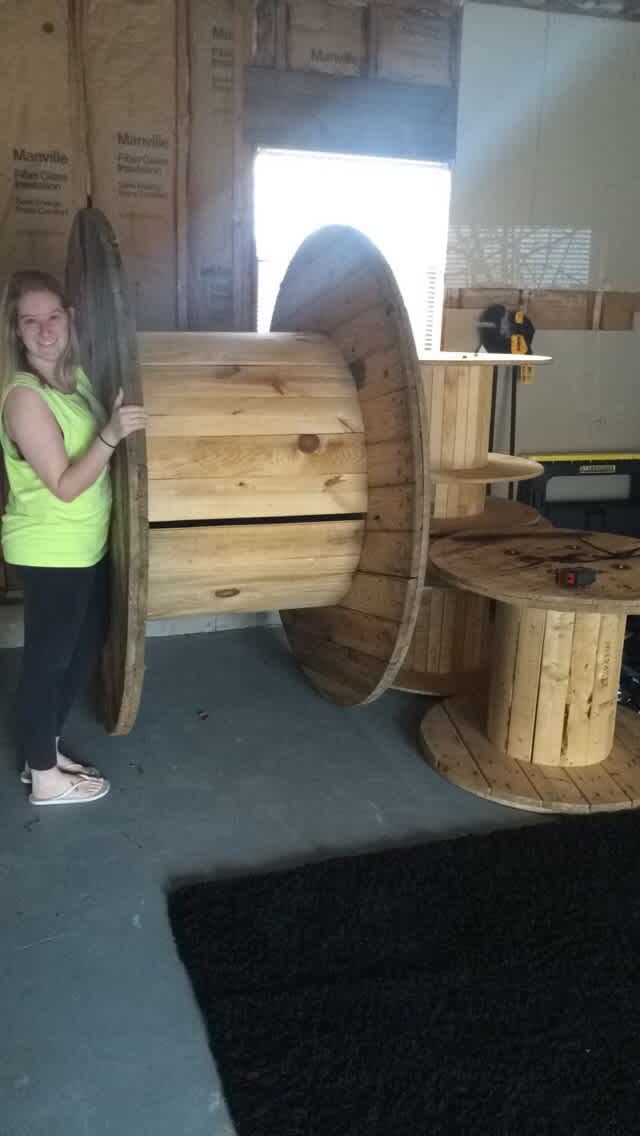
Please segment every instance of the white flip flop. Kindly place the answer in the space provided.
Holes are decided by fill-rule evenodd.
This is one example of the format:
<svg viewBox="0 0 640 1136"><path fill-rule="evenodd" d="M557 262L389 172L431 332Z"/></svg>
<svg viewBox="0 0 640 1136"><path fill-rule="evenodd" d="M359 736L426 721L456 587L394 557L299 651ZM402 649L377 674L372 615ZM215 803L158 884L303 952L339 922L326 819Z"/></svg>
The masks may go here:
<svg viewBox="0 0 640 1136"><path fill-rule="evenodd" d="M102 789L94 795L88 796L74 796L75 791L84 784L88 778L84 778L72 784L63 793L50 798L38 799L33 797L33 793L29 795L29 800L31 804L38 807L51 805L84 804L92 803L101 799L109 793L110 789L110 782L102 778L103 784Z"/></svg>
<svg viewBox="0 0 640 1136"><path fill-rule="evenodd" d="M73 776L77 776L84 779L102 779L102 775L99 770L91 766L83 766L77 770L68 770L62 769L61 771ZM26 763L20 774L20 780L23 785L32 785L32 775L30 767Z"/></svg>

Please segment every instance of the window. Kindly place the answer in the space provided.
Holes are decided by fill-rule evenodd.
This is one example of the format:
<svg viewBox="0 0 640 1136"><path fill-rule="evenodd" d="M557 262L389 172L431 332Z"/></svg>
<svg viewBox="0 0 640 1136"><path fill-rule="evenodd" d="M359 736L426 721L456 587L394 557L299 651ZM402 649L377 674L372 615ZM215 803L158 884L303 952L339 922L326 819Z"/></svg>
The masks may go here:
<svg viewBox="0 0 640 1136"><path fill-rule="evenodd" d="M255 214L258 267L258 331L268 331L280 283L292 256L305 238L319 227L330 224L346 224L360 229L377 245L393 269L406 306L420 356L440 347L451 172L447 167L421 162L266 149L258 152L255 164Z"/></svg>

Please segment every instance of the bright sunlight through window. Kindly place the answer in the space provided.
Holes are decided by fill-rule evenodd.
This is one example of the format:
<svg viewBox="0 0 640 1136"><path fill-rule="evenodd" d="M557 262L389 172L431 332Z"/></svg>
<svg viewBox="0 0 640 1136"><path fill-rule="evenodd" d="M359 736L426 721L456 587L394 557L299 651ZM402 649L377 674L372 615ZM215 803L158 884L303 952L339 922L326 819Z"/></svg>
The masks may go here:
<svg viewBox="0 0 640 1136"><path fill-rule="evenodd" d="M301 242L320 226L343 223L358 228L374 242L389 262L402 293L420 356L440 347L450 188L449 168L421 162L290 151L260 150L255 163L255 211L258 270L258 331L268 331L281 280L291 259Z"/></svg>

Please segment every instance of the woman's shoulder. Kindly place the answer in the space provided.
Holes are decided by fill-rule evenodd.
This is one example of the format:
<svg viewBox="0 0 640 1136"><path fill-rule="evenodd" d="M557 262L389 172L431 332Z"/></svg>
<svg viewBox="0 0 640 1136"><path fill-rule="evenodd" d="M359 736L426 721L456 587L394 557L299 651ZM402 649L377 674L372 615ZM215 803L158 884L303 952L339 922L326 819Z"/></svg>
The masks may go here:
<svg viewBox="0 0 640 1136"><path fill-rule="evenodd" d="M16 388L28 388L33 389L39 392L43 391L43 384L36 376L29 372L23 371L17 371L9 381L7 385L7 393Z"/></svg>

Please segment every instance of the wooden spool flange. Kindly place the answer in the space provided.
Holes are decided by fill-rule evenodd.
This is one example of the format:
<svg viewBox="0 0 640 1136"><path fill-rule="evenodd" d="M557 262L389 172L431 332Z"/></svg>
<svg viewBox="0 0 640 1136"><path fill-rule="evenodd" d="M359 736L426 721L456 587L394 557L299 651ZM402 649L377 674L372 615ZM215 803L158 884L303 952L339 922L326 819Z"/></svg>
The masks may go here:
<svg viewBox="0 0 640 1136"><path fill-rule="evenodd" d="M283 620L294 655L318 690L343 705L372 701L391 684L411 639L425 574L428 533L418 360L404 307L389 267L373 244L355 230L339 227L322 230L305 242L292 262L281 287L273 322L274 336L168 333L134 336L117 244L107 221L98 210L83 210L76 218L70 239L67 278L81 331L83 361L107 405L121 385L127 401L141 402L151 388L149 451L152 470L148 510L145 440L139 435L120 450L114 472L114 510L111 545L113 574L111 628L103 683L105 723L113 733L126 733L135 721L142 687L147 593L155 615L185 614L182 604L173 611L168 595L181 593L179 573L163 567L182 554L189 556L189 588L203 582L201 612L208 612L212 594L218 610L257 610L255 594L246 609L240 588L210 585L220 575L215 549L226 549L251 529L252 549L269 527L264 511L257 519L248 516L244 480L229 487L244 502L238 516L230 517L226 500L219 511L206 516L209 501L189 479L161 489L163 452L157 437L185 432L197 443L198 411L177 430L170 425L179 400L170 372L189 359L189 400L206 412L210 381L252 383L242 361L249 355L258 367L268 356L273 370L272 339L291 355L285 383L270 372L271 393L285 399L296 383L296 358L322 357L341 360L334 381L353 392L347 404L357 412L341 421L341 431L359 430L366 452L366 484L360 489L357 476L345 489L339 511L348 547L344 556L336 549L345 583L317 584L303 600L320 606L283 612ZM326 443L302 414L294 439L298 462L327 462ZM296 538L300 554L314 567L312 528L326 523L314 506ZM220 468L224 455L207 437L207 446L189 446L189 461ZM300 596L300 587L286 588L287 576L280 581L280 596ZM246 405L215 412L218 417L248 414ZM170 379L161 393L157 387L156 366ZM155 568L149 593L149 534ZM177 545L172 538L184 521L186 538ZM296 518L275 509L276 519L290 525ZM139 379L138 344L142 352L144 384ZM243 417L232 434L246 434ZM339 496L328 483L327 503ZM181 516L179 502L188 500L188 513ZM355 501L353 515L346 511L345 500ZM223 519L233 521L235 528L219 527ZM267 422L257 433L274 433ZM225 435L217 424L208 434ZM172 449L173 468L182 460ZM258 415L255 398L248 416ZM281 438L278 453L289 454ZM218 376L226 362L230 375ZM148 533L148 511L155 527ZM264 450L255 446L264 467ZM315 397L314 415L323 399Z"/></svg>
<svg viewBox="0 0 640 1136"><path fill-rule="evenodd" d="M438 541L432 550L432 563L439 578L464 590L493 598L497 602L495 636L488 699L484 708L474 699L456 698L426 713L421 732L423 748L428 761L452 782L505 803L540 811L628 808L640 806L640 722L637 716L616 707L626 614L640 612L640 562L635 541L610 534L549 530L484 537L468 533ZM556 583L556 568L573 563L589 565L597 571L597 581L586 589L570 590Z"/></svg>

